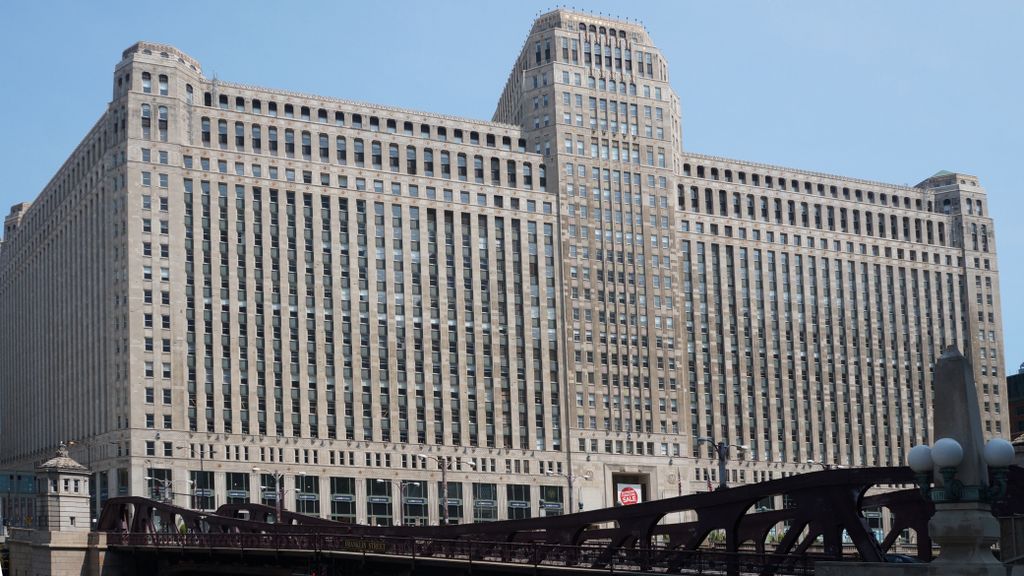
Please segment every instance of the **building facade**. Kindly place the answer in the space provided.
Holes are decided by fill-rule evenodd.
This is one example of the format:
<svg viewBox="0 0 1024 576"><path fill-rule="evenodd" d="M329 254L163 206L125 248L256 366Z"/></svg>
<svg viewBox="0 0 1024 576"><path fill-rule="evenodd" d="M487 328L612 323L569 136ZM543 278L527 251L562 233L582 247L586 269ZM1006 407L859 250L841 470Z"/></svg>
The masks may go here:
<svg viewBox="0 0 1024 576"><path fill-rule="evenodd" d="M114 495L146 494L205 509L233 500L273 503L283 494L289 508L333 518L377 524L437 522L445 516L441 495L448 488L447 517L462 522L541 515L613 505L618 486L637 485L644 500L698 491L718 480L708 442L734 443L728 481L753 482L825 466L897 465L910 445L930 440L930 370L940 349L957 344L973 359L987 433L1007 433L995 241L983 190L974 176L941 172L911 188L706 156L683 150L679 101L669 83L667 63L641 25L560 9L536 19L490 123L211 80L197 62L173 47L142 42L123 52L106 112L38 198L11 210L0 255L0 303L3 380L0 467L30 466L63 440L96 473L94 506Z"/></svg>

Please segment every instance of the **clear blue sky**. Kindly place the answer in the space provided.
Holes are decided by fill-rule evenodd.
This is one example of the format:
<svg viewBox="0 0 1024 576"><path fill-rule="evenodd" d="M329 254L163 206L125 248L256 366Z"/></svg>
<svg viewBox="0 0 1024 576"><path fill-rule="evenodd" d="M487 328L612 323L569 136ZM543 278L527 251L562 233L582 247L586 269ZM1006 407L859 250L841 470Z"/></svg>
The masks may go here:
<svg viewBox="0 0 1024 576"><path fill-rule="evenodd" d="M1023 165L1024 105L1024 2L868 1L620 2L576 2L576 8L642 20L669 61L672 82L682 101L684 148L704 153L911 185L942 169L976 174L986 188L996 221L1008 372L1024 361L1024 227L1024 196L1014 172ZM555 5L519 0L504 2L465 1L371 2L10 2L0 23L4 86L0 93L0 172L0 211L17 201L33 199L100 114L110 98L112 70L124 48L141 39L173 44L200 61L206 73L226 80L489 120L498 96L535 15Z"/></svg>

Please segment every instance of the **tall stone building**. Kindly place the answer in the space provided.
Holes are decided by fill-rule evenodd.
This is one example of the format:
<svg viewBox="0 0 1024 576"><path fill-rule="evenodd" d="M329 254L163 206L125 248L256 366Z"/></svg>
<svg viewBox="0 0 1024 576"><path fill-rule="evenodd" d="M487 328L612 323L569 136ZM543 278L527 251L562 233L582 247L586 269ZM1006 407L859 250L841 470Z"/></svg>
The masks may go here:
<svg viewBox="0 0 1024 576"><path fill-rule="evenodd" d="M27 467L64 440L96 472L94 505L115 494L146 494L205 509L234 500L274 503L282 480L289 509L368 523L439 521L444 477L451 521L469 522L610 506L621 485L639 485L644 500L703 490L718 468L702 438L734 444L728 481L752 482L825 466L897 465L910 445L929 439L930 366L943 346L958 344L975 362L987 432L999 436L1007 428L995 244L984 193L974 176L941 172L912 188L695 154L682 149L680 104L669 83L667 63L642 25L560 9L538 17L508 80L491 123L211 80L194 60L173 47L142 42L127 49L115 69L112 100L97 124L38 198L11 210L0 255L1 467Z"/></svg>

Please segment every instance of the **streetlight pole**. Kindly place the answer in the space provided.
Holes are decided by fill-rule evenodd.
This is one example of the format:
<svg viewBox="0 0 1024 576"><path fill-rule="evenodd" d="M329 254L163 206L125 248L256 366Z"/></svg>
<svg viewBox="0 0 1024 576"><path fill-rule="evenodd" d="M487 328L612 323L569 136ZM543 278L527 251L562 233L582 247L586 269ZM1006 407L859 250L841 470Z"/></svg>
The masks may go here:
<svg viewBox="0 0 1024 576"><path fill-rule="evenodd" d="M161 487L161 492L163 496L163 501L166 503L171 503L173 492L171 491L172 481L152 476L146 476L145 479L150 481L154 481L159 483Z"/></svg>
<svg viewBox="0 0 1024 576"><path fill-rule="evenodd" d="M399 505L396 509L396 526L402 526L404 520L407 516L405 506L405 497L406 487L412 485L419 485L419 481L394 480L390 480L391 485L398 487L398 495ZM376 482L381 483L389 482L389 480L377 478Z"/></svg>
<svg viewBox="0 0 1024 576"><path fill-rule="evenodd" d="M275 484L275 490L277 491L276 504L276 522L281 524L281 519L284 494L283 482L284 474L276 471L272 472L266 472L273 477ZM258 467L253 467L252 471L256 473L262 473L261 469ZM266 487L263 487L261 481L261 491Z"/></svg>
<svg viewBox="0 0 1024 576"><path fill-rule="evenodd" d="M443 525L448 525L449 521L448 498L448 487L446 474L455 460L450 456L435 456L423 453L416 455L423 461L431 459L436 461L441 471L442 493L442 509ZM467 460L461 462L474 469L477 467L475 462Z"/></svg>
<svg viewBox="0 0 1024 576"><path fill-rule="evenodd" d="M730 446L745 451L750 449L745 445L730 444L724 441L720 441L716 442L712 437L697 437L698 444L703 442L709 444L717 453L719 473L719 490L728 488L726 478L726 466L728 459Z"/></svg>
<svg viewBox="0 0 1024 576"><path fill-rule="evenodd" d="M545 475L550 476L557 475L566 478L568 491L568 513L573 513L577 510L574 509L574 482L578 477L571 472L567 473L548 471ZM579 479L586 480L591 480L589 474ZM582 499L580 499L580 509L582 512Z"/></svg>
<svg viewBox="0 0 1024 576"><path fill-rule="evenodd" d="M93 442L90 440L80 440L82 441L71 440L66 443L68 447L84 444L87 450L87 467L89 470L89 498L90 520L90 528L96 517L96 502L98 499L95 484L96 474L92 467L92 460L91 451Z"/></svg>
<svg viewBox="0 0 1024 576"><path fill-rule="evenodd" d="M451 464L451 459L447 456L434 456L421 453L417 455L423 461L431 459L436 461L441 471L441 488L442 492L441 496L442 508L442 525L448 526L449 522L448 490L447 479L447 471Z"/></svg>

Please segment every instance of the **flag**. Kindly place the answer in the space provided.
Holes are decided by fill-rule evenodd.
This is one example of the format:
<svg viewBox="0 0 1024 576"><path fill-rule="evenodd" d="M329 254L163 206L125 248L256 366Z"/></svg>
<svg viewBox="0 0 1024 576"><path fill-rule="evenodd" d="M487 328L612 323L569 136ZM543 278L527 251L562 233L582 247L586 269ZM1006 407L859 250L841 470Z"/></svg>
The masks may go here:
<svg viewBox="0 0 1024 576"><path fill-rule="evenodd" d="M706 483L708 492L710 492L714 491L713 485L712 484L710 480L710 478L706 478Z"/></svg>

